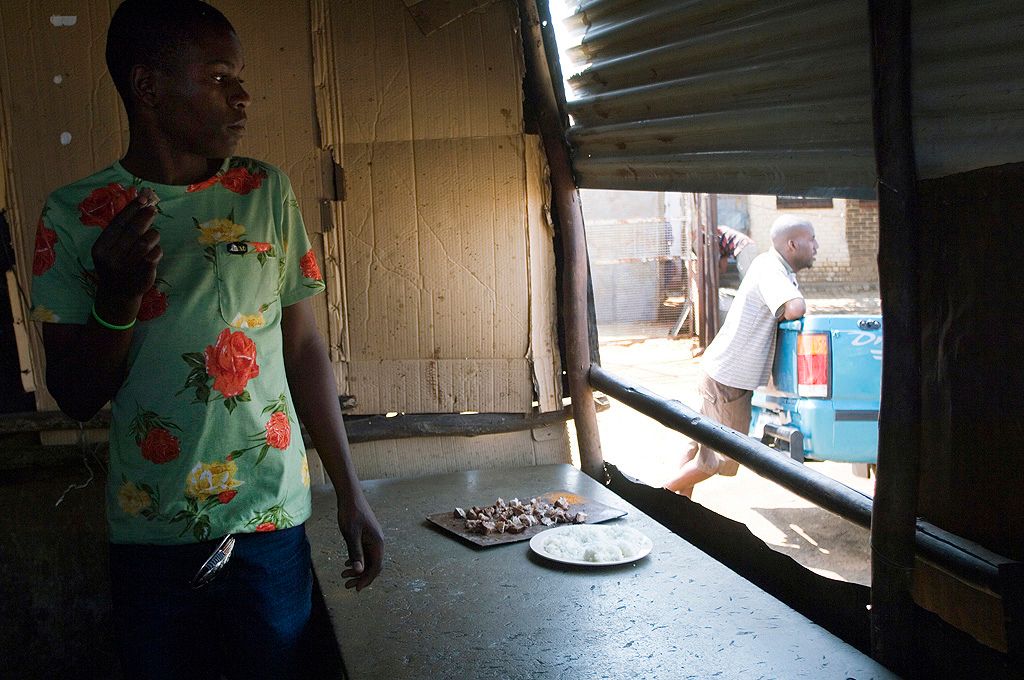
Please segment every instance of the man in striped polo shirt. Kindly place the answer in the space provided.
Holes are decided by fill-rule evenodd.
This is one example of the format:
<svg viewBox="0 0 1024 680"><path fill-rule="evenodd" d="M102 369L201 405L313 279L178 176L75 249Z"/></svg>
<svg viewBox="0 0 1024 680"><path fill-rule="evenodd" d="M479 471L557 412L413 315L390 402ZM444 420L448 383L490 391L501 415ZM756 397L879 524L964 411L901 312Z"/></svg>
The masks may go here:
<svg viewBox="0 0 1024 680"><path fill-rule="evenodd" d="M808 220L790 215L782 215L773 222L770 233L772 245L770 250L757 256L750 265L722 328L704 353L699 388L702 399L701 414L744 434L748 431L751 415L751 397L754 389L768 382L772 366L778 325L780 321L800 318L806 311L805 301L797 286L796 272L812 266L818 247L813 226ZM671 491L690 497L696 484L717 474L734 476L739 463L696 441L691 441L678 476L664 486Z"/></svg>

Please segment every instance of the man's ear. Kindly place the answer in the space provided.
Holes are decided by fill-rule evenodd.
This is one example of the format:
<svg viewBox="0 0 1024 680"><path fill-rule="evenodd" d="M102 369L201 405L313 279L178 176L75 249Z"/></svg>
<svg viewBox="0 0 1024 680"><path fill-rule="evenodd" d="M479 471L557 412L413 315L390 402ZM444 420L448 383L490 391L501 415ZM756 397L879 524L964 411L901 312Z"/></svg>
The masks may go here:
<svg viewBox="0 0 1024 680"><path fill-rule="evenodd" d="M129 82L133 99L139 105L148 108L154 106L158 98L156 75L151 67L142 64L133 66L130 72L130 78Z"/></svg>

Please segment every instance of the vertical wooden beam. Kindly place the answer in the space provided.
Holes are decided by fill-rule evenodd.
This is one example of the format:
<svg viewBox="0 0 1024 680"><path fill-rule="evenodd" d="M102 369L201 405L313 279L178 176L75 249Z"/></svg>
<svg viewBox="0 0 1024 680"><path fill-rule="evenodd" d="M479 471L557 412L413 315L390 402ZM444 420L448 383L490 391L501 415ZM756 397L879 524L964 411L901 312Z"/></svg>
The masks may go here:
<svg viewBox="0 0 1024 680"><path fill-rule="evenodd" d="M718 263L720 254L716 229L717 223L717 194L696 194L694 221L696 225L695 232L697 242L692 246L697 255L697 289L694 296L697 310L697 334L700 347L706 349L716 336L721 323L719 308L720 303L719 296Z"/></svg>
<svg viewBox="0 0 1024 680"><path fill-rule="evenodd" d="M708 338L708 345L712 342L721 327L723 320L720 313L721 305L719 279L719 262L721 253L717 231L718 220L717 199L718 195L713 193L706 196L707 204L707 252L708 256L705 260L705 265L707 269L706 277L709 325Z"/></svg>
<svg viewBox="0 0 1024 680"><path fill-rule="evenodd" d="M537 120L549 165L554 211L561 234L563 265L562 305L565 322L566 368L582 469L585 473L603 483L605 475L592 388L589 383L591 360L588 311L588 256L580 198L573 174L565 134L567 120L562 113L549 59L557 59L557 55L548 55L536 0L519 0L528 98L536 108Z"/></svg>
<svg viewBox="0 0 1024 680"><path fill-rule="evenodd" d="M871 632L873 657L903 676L914 677L914 604L911 593L921 434L922 397L918 195L911 111L911 0L869 0L872 45L874 138L878 179L879 217L879 280L885 327L877 478L871 532L872 557Z"/></svg>
<svg viewBox="0 0 1024 680"><path fill-rule="evenodd" d="M22 386L25 392L34 392L36 388L33 368L29 327L24 312L23 300L20 294L21 289L17 279L17 273L13 270L7 270L5 276L13 322L13 329L16 343Z"/></svg>

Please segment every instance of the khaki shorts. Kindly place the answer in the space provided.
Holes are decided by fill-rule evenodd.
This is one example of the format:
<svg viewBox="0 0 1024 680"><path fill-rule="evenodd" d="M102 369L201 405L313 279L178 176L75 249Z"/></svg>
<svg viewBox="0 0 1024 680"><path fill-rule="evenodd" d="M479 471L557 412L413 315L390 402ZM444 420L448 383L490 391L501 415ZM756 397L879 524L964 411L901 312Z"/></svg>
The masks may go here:
<svg viewBox="0 0 1024 680"><path fill-rule="evenodd" d="M702 372L698 389L702 398L700 411L702 415L729 427L745 435L748 431L751 417L751 405L752 391L726 386L716 381ZM690 445L686 454L686 459L696 459L697 468L706 473L732 476L736 475L739 466L736 461L694 440Z"/></svg>

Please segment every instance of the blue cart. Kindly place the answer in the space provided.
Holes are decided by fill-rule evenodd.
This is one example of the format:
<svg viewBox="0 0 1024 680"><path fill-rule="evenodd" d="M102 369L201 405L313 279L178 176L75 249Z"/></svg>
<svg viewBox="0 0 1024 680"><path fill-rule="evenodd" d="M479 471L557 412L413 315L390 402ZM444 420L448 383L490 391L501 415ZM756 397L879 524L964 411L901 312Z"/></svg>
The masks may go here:
<svg viewBox="0 0 1024 680"><path fill-rule="evenodd" d="M755 390L752 401L751 435L770 445L787 452L795 459L851 462L862 475L877 461L878 415L880 400L882 345L882 317L875 315L811 315L780 324L770 385Z"/></svg>

